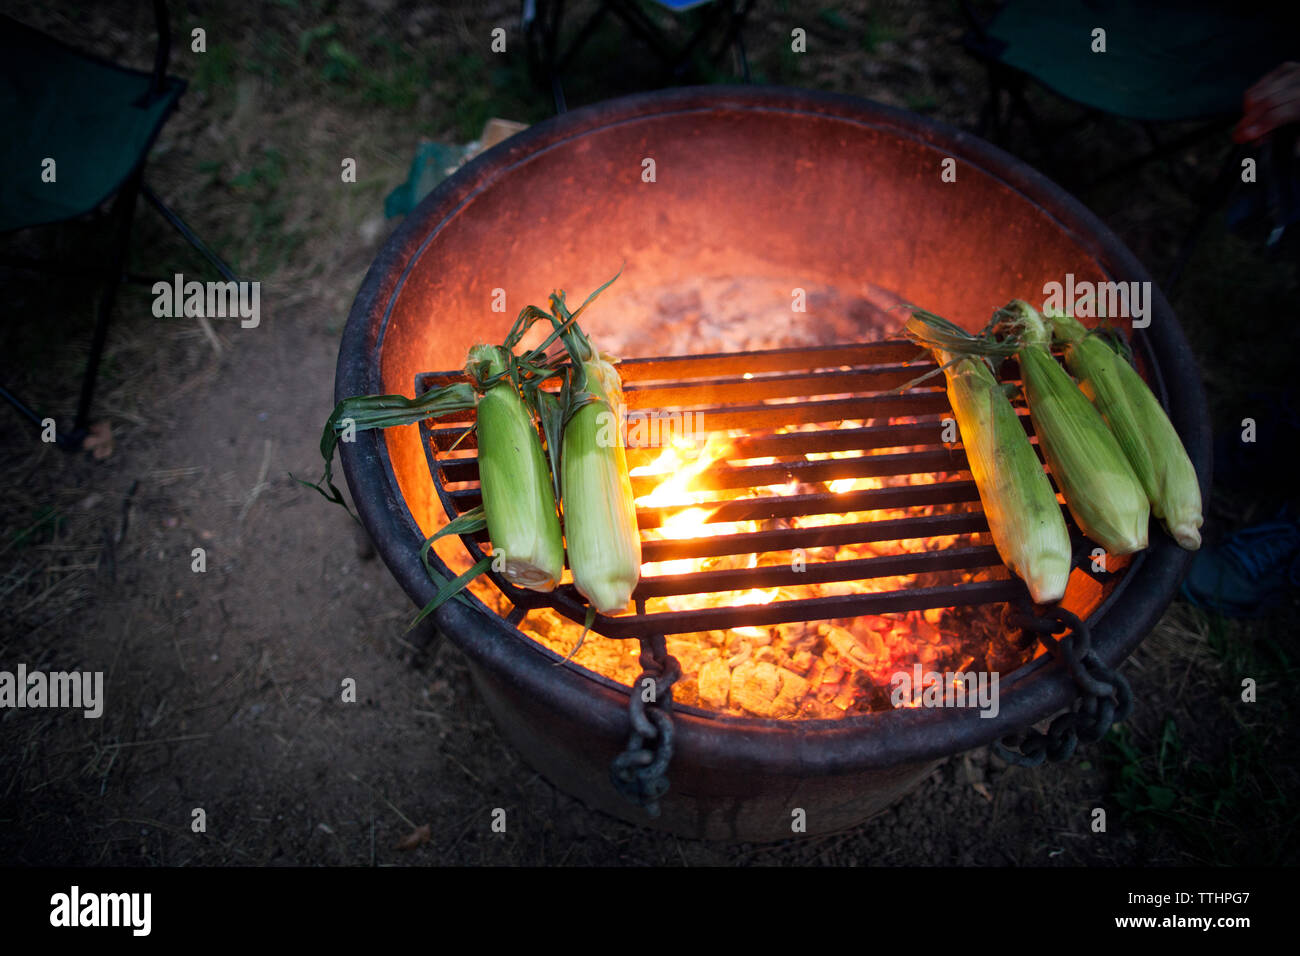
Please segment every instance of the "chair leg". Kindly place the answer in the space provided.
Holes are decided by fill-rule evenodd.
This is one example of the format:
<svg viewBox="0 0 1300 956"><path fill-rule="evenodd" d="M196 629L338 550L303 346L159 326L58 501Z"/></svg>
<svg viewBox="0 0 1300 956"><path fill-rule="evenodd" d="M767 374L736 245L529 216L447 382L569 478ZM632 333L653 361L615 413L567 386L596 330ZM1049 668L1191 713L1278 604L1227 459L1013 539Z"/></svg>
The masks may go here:
<svg viewBox="0 0 1300 956"><path fill-rule="evenodd" d="M42 428L43 419L39 414L5 387L0 384L0 398L8 402L22 415L33 423L38 429Z"/></svg>
<svg viewBox="0 0 1300 956"><path fill-rule="evenodd" d="M114 235L104 287L97 310L97 318L72 433L68 438L67 448L79 448L87 434L90 409L99 366L106 339L108 325L125 267L135 207L142 183L143 167L142 163L131 175L114 200L111 217L115 225Z"/></svg>
<svg viewBox="0 0 1300 956"><path fill-rule="evenodd" d="M752 81L751 71L744 43L743 29L749 13L752 8L754 0L746 0L742 8L737 12L733 1L733 18L731 30L731 35L734 39L734 46L739 59L744 83L749 85Z"/></svg>
<svg viewBox="0 0 1300 956"><path fill-rule="evenodd" d="M141 182L140 190L144 197L162 216L179 233L199 252L208 260L222 277L228 281L238 281L236 276L227 264L203 242L177 214L161 200L148 184Z"/></svg>

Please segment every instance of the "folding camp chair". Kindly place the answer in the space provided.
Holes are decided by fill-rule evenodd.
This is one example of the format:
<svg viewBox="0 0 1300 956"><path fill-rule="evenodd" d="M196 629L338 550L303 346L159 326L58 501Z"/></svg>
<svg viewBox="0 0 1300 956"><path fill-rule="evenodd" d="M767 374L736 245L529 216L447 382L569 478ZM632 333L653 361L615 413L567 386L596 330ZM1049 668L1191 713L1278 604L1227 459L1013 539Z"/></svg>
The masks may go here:
<svg viewBox="0 0 1300 956"><path fill-rule="evenodd" d="M713 49L703 54L707 62L714 62L734 43L738 50L745 82L750 79L741 31L755 0L651 0L657 5L678 14L703 6L709 7L697 28L684 44L674 48L662 28L633 0L603 0L577 31L562 52L559 43L564 11L564 0L524 0L522 21L528 40L530 63L535 74L545 83L552 94L557 112L566 110L561 76L607 15L612 14L622 22L629 32L653 52L663 65L667 79L677 79L682 75L711 34L721 30L721 38Z"/></svg>
<svg viewBox="0 0 1300 956"><path fill-rule="evenodd" d="M1150 161L1175 154L1214 135L1223 137L1240 113L1243 93L1262 75L1297 52L1297 39L1279 5L1240 0L1233 4L1161 0L1007 0L988 21L977 16L968 0L961 1L970 29L963 39L964 47L987 66L990 92L981 117L980 134L1005 143L1012 120L1022 120L1047 166L1057 167L1071 140L1066 130L1048 130L1024 97L1029 80L1084 109L1080 125L1107 116L1134 122L1141 129L1151 148L1137 148L1129 158L1074 185L1082 191L1130 174ZM1212 211L1226 202L1245 152L1234 148L1203 200L1165 286L1175 282ZM1200 122L1193 130L1168 137L1161 129L1162 124ZM1104 30L1105 52L1094 51L1098 29Z"/></svg>
<svg viewBox="0 0 1300 956"><path fill-rule="evenodd" d="M205 256L226 280L235 281L234 274L142 180L149 149L186 88L183 80L166 74L171 35L164 1L154 0L158 39L152 72L131 70L82 52L7 17L0 17L0 115L5 116L5 136L0 139L0 233L66 221L96 210L111 197L111 245L104 263L103 283L90 350L72 431L56 430L60 446L77 449L85 438L98 368L118 287L123 277L136 202L140 195ZM36 426L41 427L42 416L2 386L0 395ZM8 256L6 265L51 272L47 263Z"/></svg>

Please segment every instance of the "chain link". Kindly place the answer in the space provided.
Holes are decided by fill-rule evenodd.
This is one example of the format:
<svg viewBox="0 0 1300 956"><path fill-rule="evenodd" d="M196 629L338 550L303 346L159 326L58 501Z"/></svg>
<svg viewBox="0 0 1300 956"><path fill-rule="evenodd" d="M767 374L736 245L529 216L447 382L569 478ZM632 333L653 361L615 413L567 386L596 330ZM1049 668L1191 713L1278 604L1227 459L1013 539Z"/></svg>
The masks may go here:
<svg viewBox="0 0 1300 956"><path fill-rule="evenodd" d="M681 676L681 668L677 659L667 653L665 637L660 635L641 639L640 661L643 671L634 683L629 698L630 735L626 748L611 763L610 772L613 785L627 799L646 810L651 819L660 816L659 800L669 788L667 769L673 753L674 731L671 713L673 703L672 686ZM647 680L653 681L653 693L646 699Z"/></svg>
<svg viewBox="0 0 1300 956"><path fill-rule="evenodd" d="M1126 679L1104 663L1092 648L1090 631L1086 624L1070 612L1058 607L1037 618L1023 607L1008 617L1008 623L1031 632L1056 659L1064 661L1080 692L1070 709L1053 719L1045 734L1031 728L1018 735L1009 735L994 742L991 749L1002 759L1019 766L1034 767L1047 761L1060 762L1072 756L1078 743L1092 743L1101 739L1113 723L1123 722L1131 712L1133 700L1131 688ZM1058 641L1056 635L1068 630L1070 634Z"/></svg>

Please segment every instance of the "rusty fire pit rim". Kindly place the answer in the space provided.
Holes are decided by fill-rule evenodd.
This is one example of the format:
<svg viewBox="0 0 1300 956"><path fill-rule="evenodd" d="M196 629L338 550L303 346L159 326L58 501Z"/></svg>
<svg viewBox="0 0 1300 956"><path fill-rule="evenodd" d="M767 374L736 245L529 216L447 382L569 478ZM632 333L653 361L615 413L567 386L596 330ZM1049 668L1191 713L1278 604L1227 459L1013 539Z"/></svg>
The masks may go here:
<svg viewBox="0 0 1300 956"><path fill-rule="evenodd" d="M1150 281L1146 271L1119 239L1086 208L1037 171L982 140L929 119L848 95L788 88L684 87L606 101L546 120L482 154L435 189L384 244L360 287L343 334L336 376L337 399L382 388L377 359L392 306L405 279L434 236L481 191L540 152L530 146L546 141L551 149L606 126L601 117L619 116L620 123L677 113L703 113L734 109L811 115L875 128L949 152L1015 191L1070 235L1109 274ZM926 760L980 746L1060 710L1073 696L1073 685L1059 667L1040 657L1009 674L1004 686L1016 688L995 720L909 709L835 719L798 721L727 716L677 707L680 749L744 760L746 754L771 766L770 736L795 730L800 741L817 751L797 757L799 772L811 770L810 760L829 772ZM509 675L511 681L564 710L577 709L607 731L622 735L626 727L626 691L613 681L579 667L554 667L552 652L529 639L473 596L474 612L453 601L438 612L438 623L477 663ZM423 541L423 536L398 492L386 443L375 432L363 432L351 446L340 445L342 464L358 510L377 543ZM1167 399L1164 377L1170 374L1193 385L1171 411L1208 488L1208 438L1204 402L1188 347L1166 299L1154 285L1154 330L1134 343L1156 359L1161 397ZM1102 659L1114 667L1139 643L1168 605L1142 601L1127 587L1131 574L1093 618L1101 622L1115 613L1129 626L1107 629L1095 645ZM1148 589L1172 595L1190 557L1159 532L1150 552ZM401 549L379 546L387 566L418 605L433 594L420 562L400 561ZM354 494L361 477L383 480L383 506L371 496ZM870 721L892 720L887 733L874 733Z"/></svg>

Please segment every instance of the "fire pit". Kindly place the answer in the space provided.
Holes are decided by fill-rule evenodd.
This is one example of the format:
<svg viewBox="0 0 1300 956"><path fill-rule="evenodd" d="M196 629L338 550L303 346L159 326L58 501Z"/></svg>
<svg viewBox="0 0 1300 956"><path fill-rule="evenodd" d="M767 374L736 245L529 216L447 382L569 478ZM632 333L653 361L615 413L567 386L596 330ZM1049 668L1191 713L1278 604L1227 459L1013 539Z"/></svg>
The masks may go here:
<svg viewBox="0 0 1300 956"><path fill-rule="evenodd" d="M417 392L446 380L476 341L497 341L515 313L559 284L584 295L626 260L624 274L583 321L598 343L623 356L631 408L695 411L711 439L704 458L666 443L630 441L646 563L634 614L598 619L587 655L557 667L582 631L578 599L562 586L544 608L526 592L488 584L437 611L437 625L465 651L476 683L503 732L550 780L599 809L690 836L762 840L845 829L879 811L920 781L938 760L1021 730L1069 706L1078 690L1065 668L1024 640L1002 640L1005 604L1024 594L978 535L985 527L961 454L938 439L947 399L936 385L890 394L929 366L914 347L893 340L904 315L889 306L909 300L974 327L1012 296L1041 302L1045 282L1150 281L1142 267L1092 215L1032 170L983 142L918 117L853 99L803 91L713 87L634 96L563 115L518 135L471 163L426 199L382 249L355 302L342 342L335 395ZM448 420L371 432L339 447L356 507L388 566L418 606L435 594L418 556L425 538L456 512L475 504L473 442L454 443L463 426ZM1080 560L1063 605L1089 622L1097 657L1115 667L1150 630L1172 597L1188 556L1154 526L1150 550L1096 574ZM628 685L638 671L636 642L610 639L657 636L685 663L675 708L671 784L653 821L616 792L607 769L629 740ZM1140 369L1167 407L1207 488L1206 408L1195 365L1167 302L1155 291L1148 328L1130 329ZM1001 675L996 717L971 709L889 708L878 679L913 655L929 669L976 659ZM434 562L444 573L469 561L465 546L451 539Z"/></svg>

